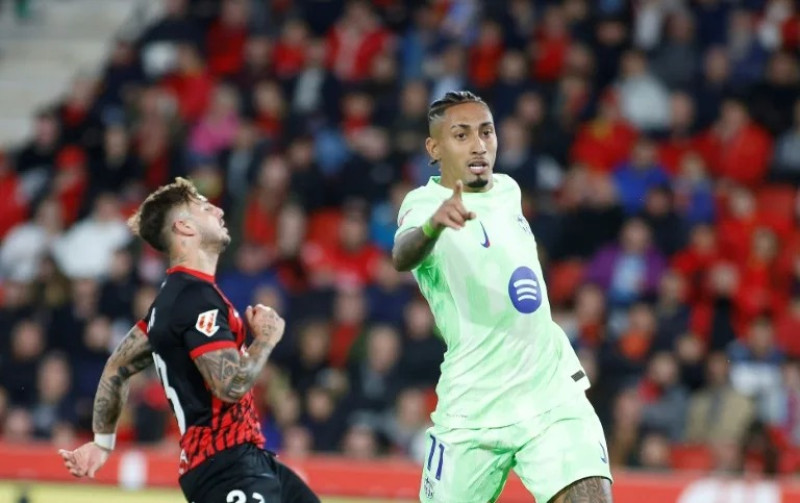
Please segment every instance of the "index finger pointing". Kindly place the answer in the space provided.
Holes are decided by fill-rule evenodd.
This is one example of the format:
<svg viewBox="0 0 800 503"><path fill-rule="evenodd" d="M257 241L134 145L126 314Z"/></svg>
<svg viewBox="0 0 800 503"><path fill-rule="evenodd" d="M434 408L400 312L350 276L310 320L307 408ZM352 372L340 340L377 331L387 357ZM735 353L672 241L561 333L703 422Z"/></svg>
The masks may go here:
<svg viewBox="0 0 800 503"><path fill-rule="evenodd" d="M456 183L455 187L453 190L453 194L452 196L454 199L461 200L463 189L463 182L459 179Z"/></svg>

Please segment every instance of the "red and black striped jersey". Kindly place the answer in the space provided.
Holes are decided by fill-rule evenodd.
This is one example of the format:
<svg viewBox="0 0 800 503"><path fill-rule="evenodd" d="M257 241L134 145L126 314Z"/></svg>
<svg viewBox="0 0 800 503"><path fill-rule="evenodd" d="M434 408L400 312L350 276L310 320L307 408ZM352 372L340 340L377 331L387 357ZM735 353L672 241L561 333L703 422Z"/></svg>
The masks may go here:
<svg viewBox="0 0 800 503"><path fill-rule="evenodd" d="M148 336L153 352L154 363L177 421L182 436L180 443L182 450L179 472L184 474L218 452L245 443L252 443L260 447L265 443L251 391L236 403L228 403L218 399L210 391L193 360L208 352L228 348L243 351L246 347L246 331L243 321L225 296L217 287L212 276L183 267L174 267L167 271L167 277L145 318L137 324Z"/></svg>

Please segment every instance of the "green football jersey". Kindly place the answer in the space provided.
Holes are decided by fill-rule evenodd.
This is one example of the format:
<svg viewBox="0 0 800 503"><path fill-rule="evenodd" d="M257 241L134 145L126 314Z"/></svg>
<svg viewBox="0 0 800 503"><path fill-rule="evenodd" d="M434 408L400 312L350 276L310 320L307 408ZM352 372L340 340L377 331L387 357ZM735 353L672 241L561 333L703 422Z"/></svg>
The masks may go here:
<svg viewBox="0 0 800 503"><path fill-rule="evenodd" d="M521 210L521 192L516 182L507 175L493 174L494 186L486 192L462 193L466 210L476 212L476 217L459 230L444 229L430 255L412 272L428 302L447 347L437 388L438 404L432 418L435 424L451 428L473 428L506 426L542 413L565 401L572 399L589 387L589 382L563 330L553 321L534 236ZM452 190L439 185L439 177L432 177L427 184L410 192L404 200L398 215L398 235L425 222L445 200L452 196Z"/></svg>

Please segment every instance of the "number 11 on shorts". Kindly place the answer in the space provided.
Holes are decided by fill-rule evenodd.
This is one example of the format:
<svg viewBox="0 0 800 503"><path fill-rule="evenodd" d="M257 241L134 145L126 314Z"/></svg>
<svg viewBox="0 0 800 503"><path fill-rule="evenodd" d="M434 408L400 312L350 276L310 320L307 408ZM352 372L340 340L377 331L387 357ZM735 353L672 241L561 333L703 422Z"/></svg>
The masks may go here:
<svg viewBox="0 0 800 503"><path fill-rule="evenodd" d="M427 461L427 469L429 473L432 469L432 467L438 444L438 463L436 467L435 478L437 480L441 480L445 449L445 447L440 441L439 443L434 435L430 435L431 441L431 445Z"/></svg>

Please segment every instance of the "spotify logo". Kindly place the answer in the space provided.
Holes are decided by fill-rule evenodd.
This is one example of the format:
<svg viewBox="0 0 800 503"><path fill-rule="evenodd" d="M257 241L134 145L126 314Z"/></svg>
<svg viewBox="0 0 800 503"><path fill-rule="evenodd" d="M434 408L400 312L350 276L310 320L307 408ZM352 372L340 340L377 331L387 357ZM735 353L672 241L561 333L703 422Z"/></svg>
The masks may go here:
<svg viewBox="0 0 800 503"><path fill-rule="evenodd" d="M515 308L520 312L526 314L532 313L540 307L542 302L542 293L539 281L533 270L524 266L516 269L512 274L509 280L508 287L509 296Z"/></svg>

